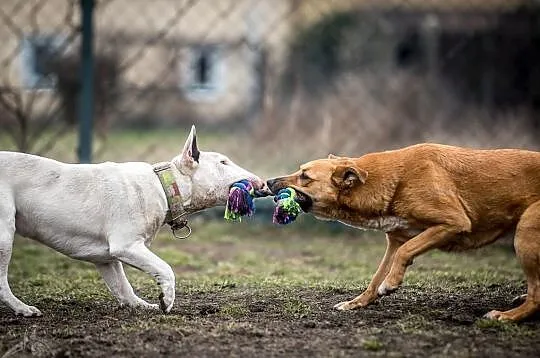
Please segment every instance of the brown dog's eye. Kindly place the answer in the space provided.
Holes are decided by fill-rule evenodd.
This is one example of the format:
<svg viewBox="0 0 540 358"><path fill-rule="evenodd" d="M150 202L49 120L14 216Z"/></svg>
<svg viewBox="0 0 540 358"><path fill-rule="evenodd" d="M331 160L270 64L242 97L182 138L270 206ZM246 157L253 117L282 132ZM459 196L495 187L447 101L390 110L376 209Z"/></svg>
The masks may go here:
<svg viewBox="0 0 540 358"><path fill-rule="evenodd" d="M303 180L310 180L310 176L309 178L305 173L306 172L301 172L301 174L299 176L300 179Z"/></svg>

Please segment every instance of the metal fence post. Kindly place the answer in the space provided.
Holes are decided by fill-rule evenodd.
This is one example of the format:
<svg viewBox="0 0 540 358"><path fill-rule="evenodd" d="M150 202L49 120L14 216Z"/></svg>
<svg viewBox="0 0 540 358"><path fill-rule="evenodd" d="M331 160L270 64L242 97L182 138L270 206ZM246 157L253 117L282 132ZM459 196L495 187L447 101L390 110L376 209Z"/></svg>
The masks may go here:
<svg viewBox="0 0 540 358"><path fill-rule="evenodd" d="M94 68L93 41L93 15L95 0L80 0L81 14L81 44L80 88L78 108L79 126L79 142L78 155L80 163L90 163L92 160L92 133L94 108L93 89Z"/></svg>

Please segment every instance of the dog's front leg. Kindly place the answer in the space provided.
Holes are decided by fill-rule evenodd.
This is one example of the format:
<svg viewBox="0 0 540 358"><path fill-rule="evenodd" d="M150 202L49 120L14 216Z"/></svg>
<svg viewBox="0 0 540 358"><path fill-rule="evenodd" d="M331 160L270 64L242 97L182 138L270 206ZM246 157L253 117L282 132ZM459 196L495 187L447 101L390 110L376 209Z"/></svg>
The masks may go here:
<svg viewBox="0 0 540 358"><path fill-rule="evenodd" d="M378 296L377 289L388 273L397 249L408 239L392 233L386 233L387 244L386 251L375 274L372 278L370 283L365 291L351 301L345 301L337 304L333 307L339 310L349 310L366 306L375 300Z"/></svg>
<svg viewBox="0 0 540 358"><path fill-rule="evenodd" d="M433 226L427 229L420 234L405 243L397 250L389 272L378 289L378 294L382 296L390 293L396 290L402 282L406 271L407 267L412 264L415 257L429 250L443 245L460 234L466 232L470 232L470 221L467 225L454 225L444 224Z"/></svg>
<svg viewBox="0 0 540 358"><path fill-rule="evenodd" d="M95 264L110 291L118 300L121 306L137 307L151 309L158 309L159 305L155 304L151 304L138 297L134 292L133 289L126 276L121 261L114 261L114 262L102 264Z"/></svg>
<svg viewBox="0 0 540 358"><path fill-rule="evenodd" d="M160 304L162 309L165 313L169 313L172 309L175 297L175 276L171 267L165 262L147 248L144 244L144 240L139 240L134 242L124 243L121 238L111 238L109 242L110 244L110 254L115 258L125 263L153 276L161 288L162 292L160 296Z"/></svg>

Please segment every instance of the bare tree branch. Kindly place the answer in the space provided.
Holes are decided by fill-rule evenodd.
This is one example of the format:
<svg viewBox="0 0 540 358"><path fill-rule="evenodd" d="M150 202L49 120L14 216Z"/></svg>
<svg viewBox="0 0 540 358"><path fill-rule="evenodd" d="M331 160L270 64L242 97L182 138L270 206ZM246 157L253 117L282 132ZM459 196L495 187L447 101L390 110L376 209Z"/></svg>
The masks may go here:
<svg viewBox="0 0 540 358"><path fill-rule="evenodd" d="M29 141L31 144L31 148L35 145L41 136L42 136L47 132L53 127L55 123L61 123L57 119L61 112L63 108L62 104L61 104L60 100L56 99L56 105L53 106L52 103L48 108L46 116L40 121L39 125L34 126L36 129L31 133L29 135ZM71 127L70 125L65 122L66 126Z"/></svg>
<svg viewBox="0 0 540 358"><path fill-rule="evenodd" d="M12 119L15 119L16 117L17 108L12 104L11 104L7 98L7 94L2 91L1 93L0 91L0 106L4 108L6 113L11 116ZM15 130L13 126L8 126L4 128L4 130L11 138L14 142L16 145L18 142L18 138Z"/></svg>

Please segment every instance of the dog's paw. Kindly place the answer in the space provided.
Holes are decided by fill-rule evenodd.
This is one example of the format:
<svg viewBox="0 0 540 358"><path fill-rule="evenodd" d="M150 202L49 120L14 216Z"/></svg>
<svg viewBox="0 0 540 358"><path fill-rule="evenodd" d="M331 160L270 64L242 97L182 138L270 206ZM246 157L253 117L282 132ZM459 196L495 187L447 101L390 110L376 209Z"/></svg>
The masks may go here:
<svg viewBox="0 0 540 358"><path fill-rule="evenodd" d="M158 310L160 309L160 305L158 304L153 304L145 302L145 303L146 304L138 306L144 309L151 310Z"/></svg>
<svg viewBox="0 0 540 358"><path fill-rule="evenodd" d="M132 306L132 307L145 309L150 310L157 310L161 307L157 304L152 304L138 297L137 296L137 301L130 305Z"/></svg>
<svg viewBox="0 0 540 358"><path fill-rule="evenodd" d="M120 308L140 309L151 310L159 310L160 306L157 304L151 304L140 298L135 296L129 300L120 301Z"/></svg>
<svg viewBox="0 0 540 358"><path fill-rule="evenodd" d="M502 312L501 311L493 310L484 315L483 318L491 320L499 320L501 316Z"/></svg>
<svg viewBox="0 0 540 358"><path fill-rule="evenodd" d="M333 308L342 311L351 310L360 307L362 307L362 305L352 303L354 302L352 301L343 301L345 302L341 302L333 306Z"/></svg>
<svg viewBox="0 0 540 358"><path fill-rule="evenodd" d="M40 310L33 306L29 306L25 305L26 306L22 306L15 309L15 315L19 316L30 317L37 317L42 316L42 314Z"/></svg>
<svg viewBox="0 0 540 358"><path fill-rule="evenodd" d="M125 304L125 306L127 306L131 308L140 309L155 310L159 310L160 306L157 304L152 304L145 301L141 299L140 299L135 302Z"/></svg>
<svg viewBox="0 0 540 358"><path fill-rule="evenodd" d="M378 296L374 292L370 291L366 291L352 300L348 301L341 302L333 306L336 310L351 310L365 307L376 300Z"/></svg>
<svg viewBox="0 0 540 358"><path fill-rule="evenodd" d="M506 321L512 321L513 319L503 312L495 310L492 310L484 315L483 318L491 320Z"/></svg>
<svg viewBox="0 0 540 358"><path fill-rule="evenodd" d="M162 292L159 296L160 306L161 310L165 313L170 313L174 303L174 295L171 300L170 298L166 298L164 294Z"/></svg>
<svg viewBox="0 0 540 358"><path fill-rule="evenodd" d="M381 296L387 295L397 290L398 286L393 286L387 283L385 279L379 286L377 290L378 295Z"/></svg>

